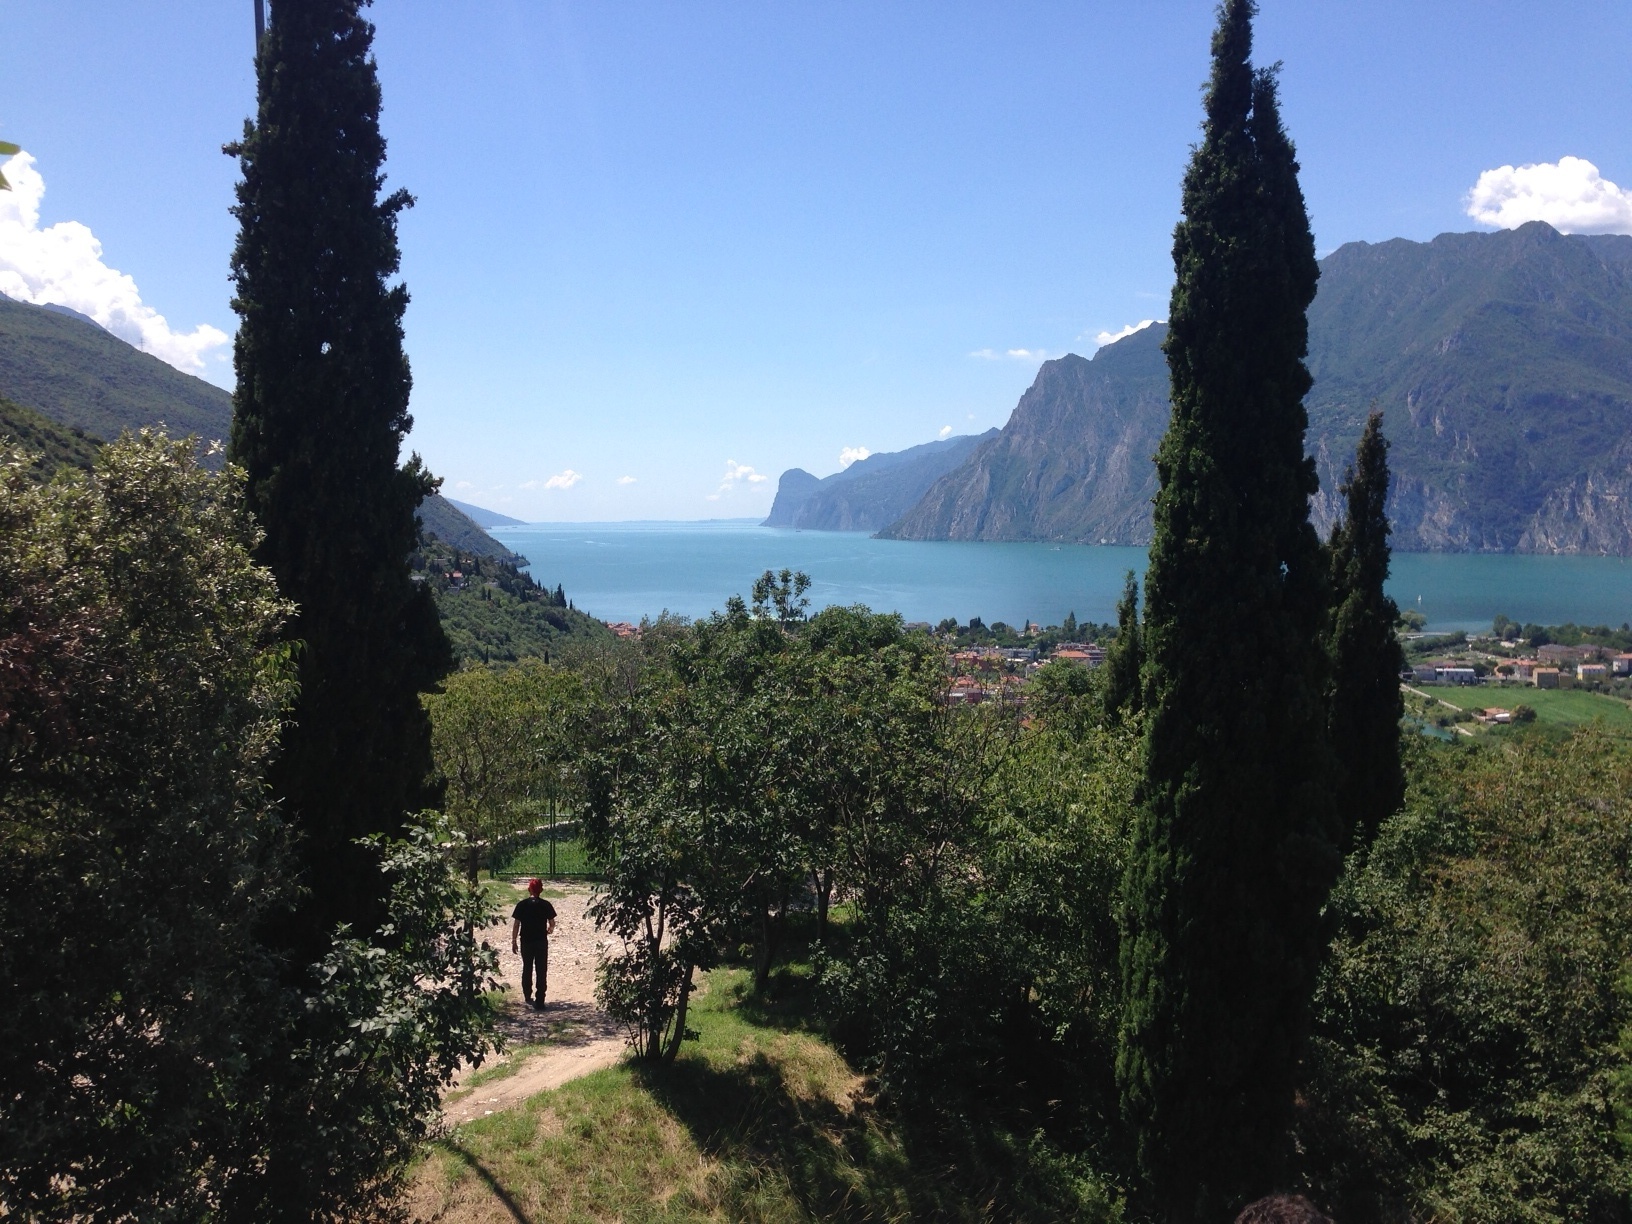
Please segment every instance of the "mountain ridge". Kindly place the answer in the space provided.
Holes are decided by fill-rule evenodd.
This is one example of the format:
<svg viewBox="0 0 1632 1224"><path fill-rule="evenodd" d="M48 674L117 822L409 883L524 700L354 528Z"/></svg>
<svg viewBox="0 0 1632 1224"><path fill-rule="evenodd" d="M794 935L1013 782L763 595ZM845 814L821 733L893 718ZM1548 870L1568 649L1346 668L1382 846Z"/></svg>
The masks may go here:
<svg viewBox="0 0 1632 1224"><path fill-rule="evenodd" d="M962 463L969 454L998 432L995 428L979 435L964 435L920 444L901 451L872 454L823 479L796 467L783 472L771 511L761 525L825 531L876 531L890 524L915 503L938 477Z"/></svg>
<svg viewBox="0 0 1632 1224"><path fill-rule="evenodd" d="M231 431L232 397L226 390L175 368L106 331L87 316L65 307L24 303L0 293L0 396L73 432L96 439L114 439L123 431L162 425L171 436L197 435L203 443L226 442ZM457 548L517 564L527 563L440 495L435 493L419 507L423 526ZM217 469L223 461L220 450L201 456L206 465Z"/></svg>
<svg viewBox="0 0 1632 1224"><path fill-rule="evenodd" d="M1427 242L1348 243L1323 259L1320 289L1310 311L1309 450L1321 479L1311 516L1324 534L1340 510L1338 486L1371 405L1383 408L1394 476L1389 510L1399 551L1581 552L1632 555L1632 236L1564 236L1542 222L1509 231L1441 235ZM1045 363L994 443L933 484L920 502L879 534L898 539L1044 539L1062 542L1148 544L1155 473L1150 459L1168 419L1163 327L1158 324L1099 350L1091 362L1074 355Z"/></svg>

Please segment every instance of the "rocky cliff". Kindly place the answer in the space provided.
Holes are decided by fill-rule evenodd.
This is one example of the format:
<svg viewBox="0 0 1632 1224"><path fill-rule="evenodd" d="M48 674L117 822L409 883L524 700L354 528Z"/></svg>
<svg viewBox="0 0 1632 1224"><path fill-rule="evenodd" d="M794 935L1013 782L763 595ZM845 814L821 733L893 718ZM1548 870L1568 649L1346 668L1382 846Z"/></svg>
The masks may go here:
<svg viewBox="0 0 1632 1224"><path fill-rule="evenodd" d="M889 539L1039 540L1126 544L1148 542L1156 475L1150 459L1167 421L1167 371L1160 344L1165 329L1150 327L1098 352L1091 361L1073 354L1045 363L1000 434L986 442L960 467L939 479L907 514L879 534Z"/></svg>
<svg viewBox="0 0 1632 1224"><path fill-rule="evenodd" d="M958 436L894 452L871 455L822 480L799 468L783 472L772 509L764 525L828 531L878 531L908 511L940 476L962 464L983 442L998 435L995 428L982 435Z"/></svg>
<svg viewBox="0 0 1632 1224"><path fill-rule="evenodd" d="M1399 550L1584 552L1632 555L1632 236L1562 236L1543 223L1532 223L1511 232L1443 235L1430 242L1349 243L1323 260L1320 290L1310 312L1309 446L1322 480L1311 514L1324 533L1340 506L1337 487L1371 405L1384 409L1395 481L1390 507ZM1167 421L1166 374L1158 325L1101 350L1091 362L1073 356L1046 363L998 438L932 487L915 507L884 533L897 538L1148 542L1154 479L1150 458Z"/></svg>

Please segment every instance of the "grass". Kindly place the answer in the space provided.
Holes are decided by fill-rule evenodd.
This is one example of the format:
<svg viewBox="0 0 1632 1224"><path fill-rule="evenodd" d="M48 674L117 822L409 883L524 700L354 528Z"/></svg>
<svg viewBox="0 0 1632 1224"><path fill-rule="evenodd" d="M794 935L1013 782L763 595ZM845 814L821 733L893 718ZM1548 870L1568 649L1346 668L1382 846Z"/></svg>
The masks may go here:
<svg viewBox="0 0 1632 1224"><path fill-rule="evenodd" d="M427 1150L412 1179L408 1203L421 1219L453 1222L704 1221L1118 1219L1121 1210L1091 1182L1080 1182L1022 1140L1000 1135L980 1151L929 1144L872 1102L868 1084L811 1025L797 966L772 1005L752 999L745 970L714 970L692 1009L691 1025L700 1033L672 1067L621 1065L581 1078L511 1110L466 1124ZM1013 1188L1025 1182L1026 1203L1013 1202Z"/></svg>
<svg viewBox="0 0 1632 1224"><path fill-rule="evenodd" d="M1511 709L1520 704L1527 705L1537 711L1537 725L1566 731L1599 720L1611 731L1632 733L1632 705L1613 697L1584 689L1543 689L1515 685L1470 687L1436 686L1421 690L1462 710L1472 711L1490 707Z"/></svg>
<svg viewBox="0 0 1632 1224"><path fill-rule="evenodd" d="M494 876L536 876L542 878L555 876L595 875L599 870L588 857L580 840L574 838L556 842L553 873L551 869L551 847L547 841L524 846L495 855L492 871Z"/></svg>

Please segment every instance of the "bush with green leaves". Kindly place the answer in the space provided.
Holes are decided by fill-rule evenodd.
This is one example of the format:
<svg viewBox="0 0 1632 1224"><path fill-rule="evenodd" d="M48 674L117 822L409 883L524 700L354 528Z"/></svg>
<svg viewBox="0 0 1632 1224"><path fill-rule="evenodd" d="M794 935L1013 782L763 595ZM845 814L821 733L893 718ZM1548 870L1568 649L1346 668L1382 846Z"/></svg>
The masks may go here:
<svg viewBox="0 0 1632 1224"><path fill-rule="evenodd" d="M362 1219L379 1209L418 1139L455 1064L485 1049L493 959L468 934L482 911L423 832L406 844L376 845L388 871L387 924L372 943L338 931L319 967L292 965L271 937L299 899L288 835L262 777L291 694L290 650L278 637L287 606L251 552L258 532L243 508L242 474L230 467L216 477L197 464L194 443L145 434L104 447L91 473L68 472L40 487L26 455L0 457L0 975L8 994L0 1015L0 1212L28 1218Z"/></svg>
<svg viewBox="0 0 1632 1224"><path fill-rule="evenodd" d="M1631 1103L1626 1075L1632 1004L1624 984L1632 946L1632 752L1610 736L1584 730L1561 742L1511 741L1496 747L1414 747L1407 806L1383 825L1373 849L1353 856L1331 902L1338 930L1320 986L1298 1134L1309 1185L1340 1220L1613 1221L1632 1219L1632 1159L1615 1132Z"/></svg>

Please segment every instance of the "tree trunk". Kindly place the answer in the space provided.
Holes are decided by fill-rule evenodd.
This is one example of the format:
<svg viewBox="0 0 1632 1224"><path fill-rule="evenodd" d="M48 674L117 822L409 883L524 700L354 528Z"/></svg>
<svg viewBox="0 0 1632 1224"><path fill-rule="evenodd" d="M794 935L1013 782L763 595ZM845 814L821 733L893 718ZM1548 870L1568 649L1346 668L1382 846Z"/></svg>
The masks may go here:
<svg viewBox="0 0 1632 1224"><path fill-rule="evenodd" d="M784 890L779 907L774 911L768 903L760 908L760 953L755 969L754 989L756 994L763 993L768 985L771 972L785 926L787 896Z"/></svg>
<svg viewBox="0 0 1632 1224"><path fill-rule="evenodd" d="M685 1036L689 999L692 988L694 965L688 960L683 979L675 1016L674 1028L662 1057L663 1063L672 1064L675 1060Z"/></svg>
<svg viewBox="0 0 1632 1224"><path fill-rule="evenodd" d="M823 869L819 873L812 871L816 886L818 938L821 943L826 944L828 929L828 915L833 884L833 874L831 866Z"/></svg>
<svg viewBox="0 0 1632 1224"><path fill-rule="evenodd" d="M474 841L469 845L468 866L468 879L473 889L479 884L479 848Z"/></svg>

